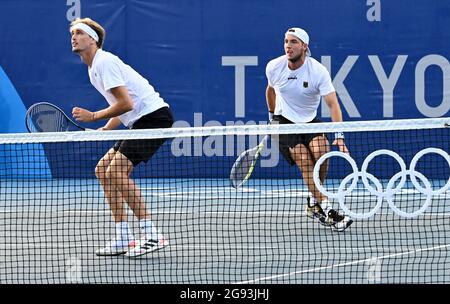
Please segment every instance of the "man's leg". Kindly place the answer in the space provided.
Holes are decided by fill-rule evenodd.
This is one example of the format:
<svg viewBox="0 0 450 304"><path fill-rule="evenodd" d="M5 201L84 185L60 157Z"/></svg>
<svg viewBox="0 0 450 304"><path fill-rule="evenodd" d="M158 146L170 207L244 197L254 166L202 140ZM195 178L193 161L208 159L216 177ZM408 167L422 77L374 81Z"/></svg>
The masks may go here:
<svg viewBox="0 0 450 304"><path fill-rule="evenodd" d="M325 195L320 192L315 185L313 178L313 171L315 163L315 160L312 153L310 151L306 146L302 144L297 144L294 148L290 148L291 157L295 162L300 169L308 189L313 196L319 203L323 200L327 199Z"/></svg>
<svg viewBox="0 0 450 304"><path fill-rule="evenodd" d="M337 231L343 231L351 225L353 221L348 217L340 214L332 208L328 201L328 198L317 189L313 179L313 172L316 160L329 151L329 143L325 136L318 136L313 138L309 144L308 149L305 145L300 144L291 149L291 155L302 172L303 177L309 190L313 196L314 202L313 206L308 206L310 213L313 213L313 217L318 218L321 223L325 225L330 226ZM319 174L321 182L322 184L326 177L328 169L328 164L324 163L320 169Z"/></svg>
<svg viewBox="0 0 450 304"><path fill-rule="evenodd" d="M309 144L309 151L311 152L313 159L314 165L315 165L318 159L330 151L330 148L329 143L326 137L322 136L318 136L313 138ZM319 173L319 177L322 184L323 184L326 178L328 170L328 160L326 160L322 165L320 168Z"/></svg>
<svg viewBox="0 0 450 304"><path fill-rule="evenodd" d="M134 181L129 177L133 166L132 162L124 155L119 151L117 151L106 172L107 177L122 196L132 210L135 216L138 218L143 238L138 245L131 249L126 254L127 257L135 257L143 255L165 247L169 244L167 241L158 231L150 219L150 215L147 210L145 203L140 190Z"/></svg>
<svg viewBox="0 0 450 304"><path fill-rule="evenodd" d="M107 174L108 168L116 154L115 149L110 149L96 166L95 173L104 191L105 196L111 210L115 222L116 234L115 239L110 242L103 248L98 249L96 252L97 255L118 255L126 253L129 249L135 245L134 241L134 237L128 225L125 207L125 201L121 193L112 182Z"/></svg>
<svg viewBox="0 0 450 304"><path fill-rule="evenodd" d="M99 162L96 167L95 172L96 176L100 183L104 191L105 196L108 203L112 212L113 218L116 223L120 222L127 221L127 218L125 212L125 202L121 194L114 186L108 177L106 173L108 169L109 165L113 159L116 153L115 149L110 149L105 155Z"/></svg>
<svg viewBox="0 0 450 304"><path fill-rule="evenodd" d="M120 152L116 151L107 169L106 174L107 181L110 181L110 186L116 191L110 195L118 198L122 198L122 202L127 202L132 211L139 220L146 219L150 217L146 209L145 203L142 197L140 189L130 177L130 174L133 168L133 165L129 159ZM120 210L116 211L120 214Z"/></svg>

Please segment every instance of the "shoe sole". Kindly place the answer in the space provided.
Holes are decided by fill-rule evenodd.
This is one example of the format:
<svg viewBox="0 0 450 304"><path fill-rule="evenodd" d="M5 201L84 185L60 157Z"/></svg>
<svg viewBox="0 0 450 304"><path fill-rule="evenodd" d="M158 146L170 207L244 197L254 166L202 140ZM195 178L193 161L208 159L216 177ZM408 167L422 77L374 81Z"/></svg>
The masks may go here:
<svg viewBox="0 0 450 304"><path fill-rule="evenodd" d="M347 223L345 227L343 228L336 228L333 226L331 226L332 230L332 231L341 232L345 231L353 222L354 221L350 219Z"/></svg>
<svg viewBox="0 0 450 304"><path fill-rule="evenodd" d="M123 255L127 253L127 251L123 252L113 253L97 253L96 251L95 255L98 256L118 256Z"/></svg>
<svg viewBox="0 0 450 304"><path fill-rule="evenodd" d="M129 250L133 249L134 247L139 245L139 241L132 241L129 246L129 248L128 250L120 251L113 253L100 253L96 252L94 253L98 256L118 256L126 254Z"/></svg>

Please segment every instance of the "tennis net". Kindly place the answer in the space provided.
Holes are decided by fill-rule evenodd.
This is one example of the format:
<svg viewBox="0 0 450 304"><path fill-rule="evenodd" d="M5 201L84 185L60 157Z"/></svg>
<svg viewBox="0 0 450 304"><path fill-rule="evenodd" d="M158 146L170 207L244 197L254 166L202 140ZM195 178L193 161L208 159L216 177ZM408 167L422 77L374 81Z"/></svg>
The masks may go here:
<svg viewBox="0 0 450 304"><path fill-rule="evenodd" d="M293 125L271 125L78 132L0 135L0 283L159 283L225 284L234 283L294 284L301 283L450 283L450 146L449 118L431 119L395 120ZM168 240L168 247L134 258L125 255L97 256L96 251L115 239L117 226L114 222L103 187L96 175L96 167L103 155L119 140L138 140L131 143L139 144L143 139L167 139L148 162L137 165L130 176L139 189L156 230ZM344 132L349 154L339 153L335 147L317 161L308 180L328 197L333 209L353 219L353 224L341 232L305 215L306 203L311 194L299 168L287 162L279 148L282 144L280 135L325 133L331 144L335 132ZM234 162L244 150L257 146L268 133L270 136L249 179L239 187L232 187L229 178ZM122 213L137 241L140 234L139 223L128 206ZM114 187L115 200L124 199ZM105 169L104 175L112 179L115 175ZM325 171L326 177L324 183L319 182Z"/></svg>

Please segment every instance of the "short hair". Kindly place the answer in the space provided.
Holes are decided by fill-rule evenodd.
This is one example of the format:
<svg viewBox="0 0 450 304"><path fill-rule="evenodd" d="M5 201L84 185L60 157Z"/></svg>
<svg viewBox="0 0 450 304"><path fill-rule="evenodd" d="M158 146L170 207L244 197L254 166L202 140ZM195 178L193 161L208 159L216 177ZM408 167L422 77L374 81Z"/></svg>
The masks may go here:
<svg viewBox="0 0 450 304"><path fill-rule="evenodd" d="M97 46L102 49L105 39L106 33L104 29L100 24L93 20L89 18L76 18L75 20L71 22L71 27L79 23L83 23L91 27L97 34L99 38L98 42L96 42Z"/></svg>

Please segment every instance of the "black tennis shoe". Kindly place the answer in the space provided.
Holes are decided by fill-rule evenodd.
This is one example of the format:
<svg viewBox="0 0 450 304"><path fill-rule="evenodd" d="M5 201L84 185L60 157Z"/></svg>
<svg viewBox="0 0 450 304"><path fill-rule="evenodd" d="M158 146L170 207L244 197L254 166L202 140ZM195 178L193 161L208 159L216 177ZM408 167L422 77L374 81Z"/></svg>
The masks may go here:
<svg viewBox="0 0 450 304"><path fill-rule="evenodd" d="M347 229L353 222L353 221L350 217L339 214L339 212L331 208L328 212L327 220L332 228L333 231L336 231L341 232Z"/></svg>
<svg viewBox="0 0 450 304"><path fill-rule="evenodd" d="M308 217L316 220L322 225L327 227L331 227L331 230L341 232L347 229L353 222L353 221L350 217L342 215L337 211L328 207L327 205L325 211L318 202L312 205L310 203L311 200L309 196L307 199L306 214Z"/></svg>
<svg viewBox="0 0 450 304"><path fill-rule="evenodd" d="M307 199L307 203L305 212L307 217L311 218L318 221L321 224L325 226L332 226L330 225L332 224L327 221L327 216L323 210L319 203L317 203L317 202L312 205L310 204L311 200L309 196Z"/></svg>

